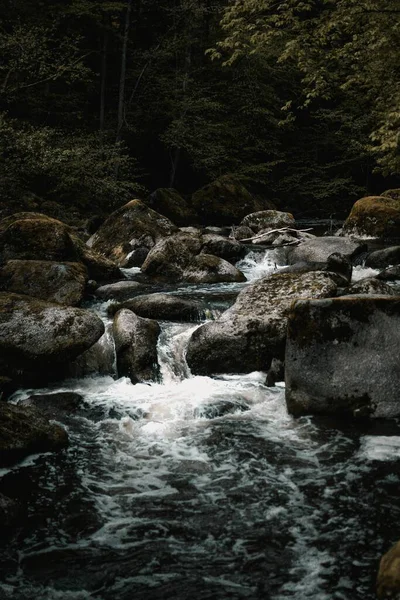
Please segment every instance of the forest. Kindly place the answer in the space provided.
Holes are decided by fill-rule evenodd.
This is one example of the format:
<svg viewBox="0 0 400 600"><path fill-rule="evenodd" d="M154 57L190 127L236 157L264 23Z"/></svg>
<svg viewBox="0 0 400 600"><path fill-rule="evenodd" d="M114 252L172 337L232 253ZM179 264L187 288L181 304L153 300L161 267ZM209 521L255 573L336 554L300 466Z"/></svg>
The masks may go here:
<svg viewBox="0 0 400 600"><path fill-rule="evenodd" d="M143 198L159 187L176 189L186 198L209 182L230 173L254 194L300 216L345 216L357 197L399 186L400 64L400 8L397 0L155 0L2 0L0 7L0 149L0 194L3 212L38 209L44 212L52 203L90 215L110 212L133 197Z"/></svg>

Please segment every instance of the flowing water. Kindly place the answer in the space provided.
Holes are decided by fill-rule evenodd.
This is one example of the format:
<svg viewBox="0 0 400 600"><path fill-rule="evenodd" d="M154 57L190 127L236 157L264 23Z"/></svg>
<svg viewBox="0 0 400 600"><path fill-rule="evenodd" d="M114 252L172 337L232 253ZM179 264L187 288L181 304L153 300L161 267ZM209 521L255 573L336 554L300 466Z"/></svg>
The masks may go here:
<svg viewBox="0 0 400 600"><path fill-rule="evenodd" d="M75 391L84 399L79 410L60 419L70 434L70 447L61 453L37 455L10 469L1 470L1 492L24 499L29 518L0 543L0 600L162 600L213 599L372 600L379 557L400 537L400 430L396 423L357 423L311 418L292 419L286 412L283 383L267 389L263 372L214 378L191 376L185 361L185 349L190 335L199 324L163 323L158 349L163 383L133 385L126 378L92 377L64 382L62 387L34 392ZM268 272L280 263L274 257L260 255L247 258L248 274ZM216 295L219 287L203 288L193 288L193 295ZM30 395L31 390L22 390L13 397L14 403ZM106 318L106 304L95 309ZM229 291L233 287L221 285L219 291Z"/></svg>

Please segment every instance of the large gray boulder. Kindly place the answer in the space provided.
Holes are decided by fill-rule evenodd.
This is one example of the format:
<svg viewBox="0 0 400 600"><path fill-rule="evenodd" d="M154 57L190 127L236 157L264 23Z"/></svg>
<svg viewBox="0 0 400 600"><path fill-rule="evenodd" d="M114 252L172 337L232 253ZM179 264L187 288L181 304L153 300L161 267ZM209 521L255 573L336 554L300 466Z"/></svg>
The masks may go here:
<svg viewBox="0 0 400 600"><path fill-rule="evenodd" d="M373 277L369 277L358 281L354 283L345 291L345 295L396 295L396 292L385 282Z"/></svg>
<svg viewBox="0 0 400 600"><path fill-rule="evenodd" d="M208 283L240 281L245 281L244 275L235 267L223 259L216 256L201 253L203 246L203 239L199 232L180 232L158 242L149 253L142 266L142 273L158 281L169 281L176 282L181 281L193 283Z"/></svg>
<svg viewBox="0 0 400 600"><path fill-rule="evenodd" d="M202 236L202 245L201 252L207 254L216 256L230 262L235 263L243 257L246 253L246 247L235 240L216 234L209 233Z"/></svg>
<svg viewBox="0 0 400 600"><path fill-rule="evenodd" d="M118 266L126 265L126 259L129 254L139 249L151 249L156 242L170 235L178 230L177 226L172 223L169 219L158 213L139 200L133 200L128 203L110 215L88 242L89 247L115 262Z"/></svg>
<svg viewBox="0 0 400 600"><path fill-rule="evenodd" d="M9 465L33 453L59 450L66 447L68 443L68 437L66 432L61 426L54 423L50 423L38 410L33 407L22 407L4 402L0 402L0 466Z"/></svg>
<svg viewBox="0 0 400 600"><path fill-rule="evenodd" d="M285 365L286 369L286 401L289 412L295 415L308 414L336 414L381 417L394 417L400 415L400 401L398 392L400 384L400 374L398 352L400 341L400 297L374 296L351 296L322 300L300 300L293 304L289 315Z"/></svg>
<svg viewBox="0 0 400 600"><path fill-rule="evenodd" d="M176 295L161 293L155 293L151 294L141 295L116 305L110 305L109 313L114 314L123 308L130 310L139 316L148 319L195 322L200 320L203 312L201 307L196 300L182 298Z"/></svg>
<svg viewBox="0 0 400 600"><path fill-rule="evenodd" d="M95 296L103 300L108 300L112 299L117 300L124 300L129 298L141 292L147 285L134 281L129 281L125 280L109 284L107 284L96 289L94 293Z"/></svg>
<svg viewBox="0 0 400 600"><path fill-rule="evenodd" d="M297 298L307 297L322 298L335 295L337 287L329 273L317 272L307 273L278 273L263 278L250 285L240 293L234 305L215 321L204 324L193 333L187 349L187 363L194 374L207 375L217 373L240 373L258 370L268 371L272 358L283 358L285 345L287 316L292 301Z"/></svg>
<svg viewBox="0 0 400 600"><path fill-rule="evenodd" d="M19 378L29 374L34 378L51 377L57 369L60 369L94 344L104 332L104 325L100 318L89 311L73 307L67 307L22 295L4 292L0 292L0 371L8 373L12 372L18 374Z"/></svg>
<svg viewBox="0 0 400 600"><path fill-rule="evenodd" d="M364 243L344 237L330 236L318 237L305 240L297 246L287 250L287 259L289 264L293 264L299 262L326 262L329 256L334 253L338 253L351 260L366 248Z"/></svg>
<svg viewBox="0 0 400 600"><path fill-rule="evenodd" d="M83 299L88 278L87 268L81 263L28 260L10 260L0 271L0 285L3 290L24 294L52 302L68 305L78 305Z"/></svg>
<svg viewBox="0 0 400 600"><path fill-rule="evenodd" d="M159 376L159 368L157 356L157 342L161 331L157 321L142 318L138 316L131 311L126 309L122 309L115 315L113 327L117 360L117 369L119 377L126 376L130 378L133 383L156 381Z"/></svg>

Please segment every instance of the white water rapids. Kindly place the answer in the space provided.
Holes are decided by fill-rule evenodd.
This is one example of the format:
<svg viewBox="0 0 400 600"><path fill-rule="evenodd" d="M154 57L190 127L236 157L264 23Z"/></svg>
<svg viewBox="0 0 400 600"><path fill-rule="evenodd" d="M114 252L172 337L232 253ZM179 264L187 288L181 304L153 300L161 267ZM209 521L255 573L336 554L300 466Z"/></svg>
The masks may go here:
<svg viewBox="0 0 400 600"><path fill-rule="evenodd" d="M1 473L4 492L25 489L29 521L0 546L0 600L157 600L215 599L372 600L379 556L400 537L400 434L396 424L357 424L310 418L293 419L286 412L283 384L267 389L264 373L217 377L192 377L185 362L185 350L189 337L198 324L163 323L158 349L163 383L133 385L126 378L92 377L64 382L61 387L33 392L75 391L83 396L82 408L62 419L70 437L70 446L64 453L39 455ZM247 257L248 273L265 273L275 268L276 259L269 254ZM16 402L29 396L33 390L22 390L12 398Z"/></svg>

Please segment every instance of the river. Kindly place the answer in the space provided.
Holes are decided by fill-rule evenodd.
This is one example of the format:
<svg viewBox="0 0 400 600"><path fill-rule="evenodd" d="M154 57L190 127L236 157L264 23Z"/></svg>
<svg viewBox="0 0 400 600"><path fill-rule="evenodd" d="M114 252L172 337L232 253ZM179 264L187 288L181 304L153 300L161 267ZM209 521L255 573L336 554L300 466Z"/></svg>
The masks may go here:
<svg viewBox="0 0 400 600"><path fill-rule="evenodd" d="M10 536L0 541L0 600L201 600L246 599L281 600L373 600L379 558L400 536L400 429L396 422L356 423L309 417L294 419L286 411L283 382L272 388L265 387L265 373L213 377L192 377L185 362L185 348L191 333L199 324L162 323L159 349L162 383L132 385L128 379L108 376L79 378L35 393L74 391L84 396L80 409L60 419L70 435L69 448L58 454L38 454L11 468L0 470L2 492L25 497L28 517ZM268 253L252 253L241 265L250 281L280 266L282 257ZM210 298L210 315L223 309L220 296L241 286L225 285L184 288L184 293ZM21 390L11 399L14 403L29 396L32 390ZM92 306L106 320L106 303Z"/></svg>

